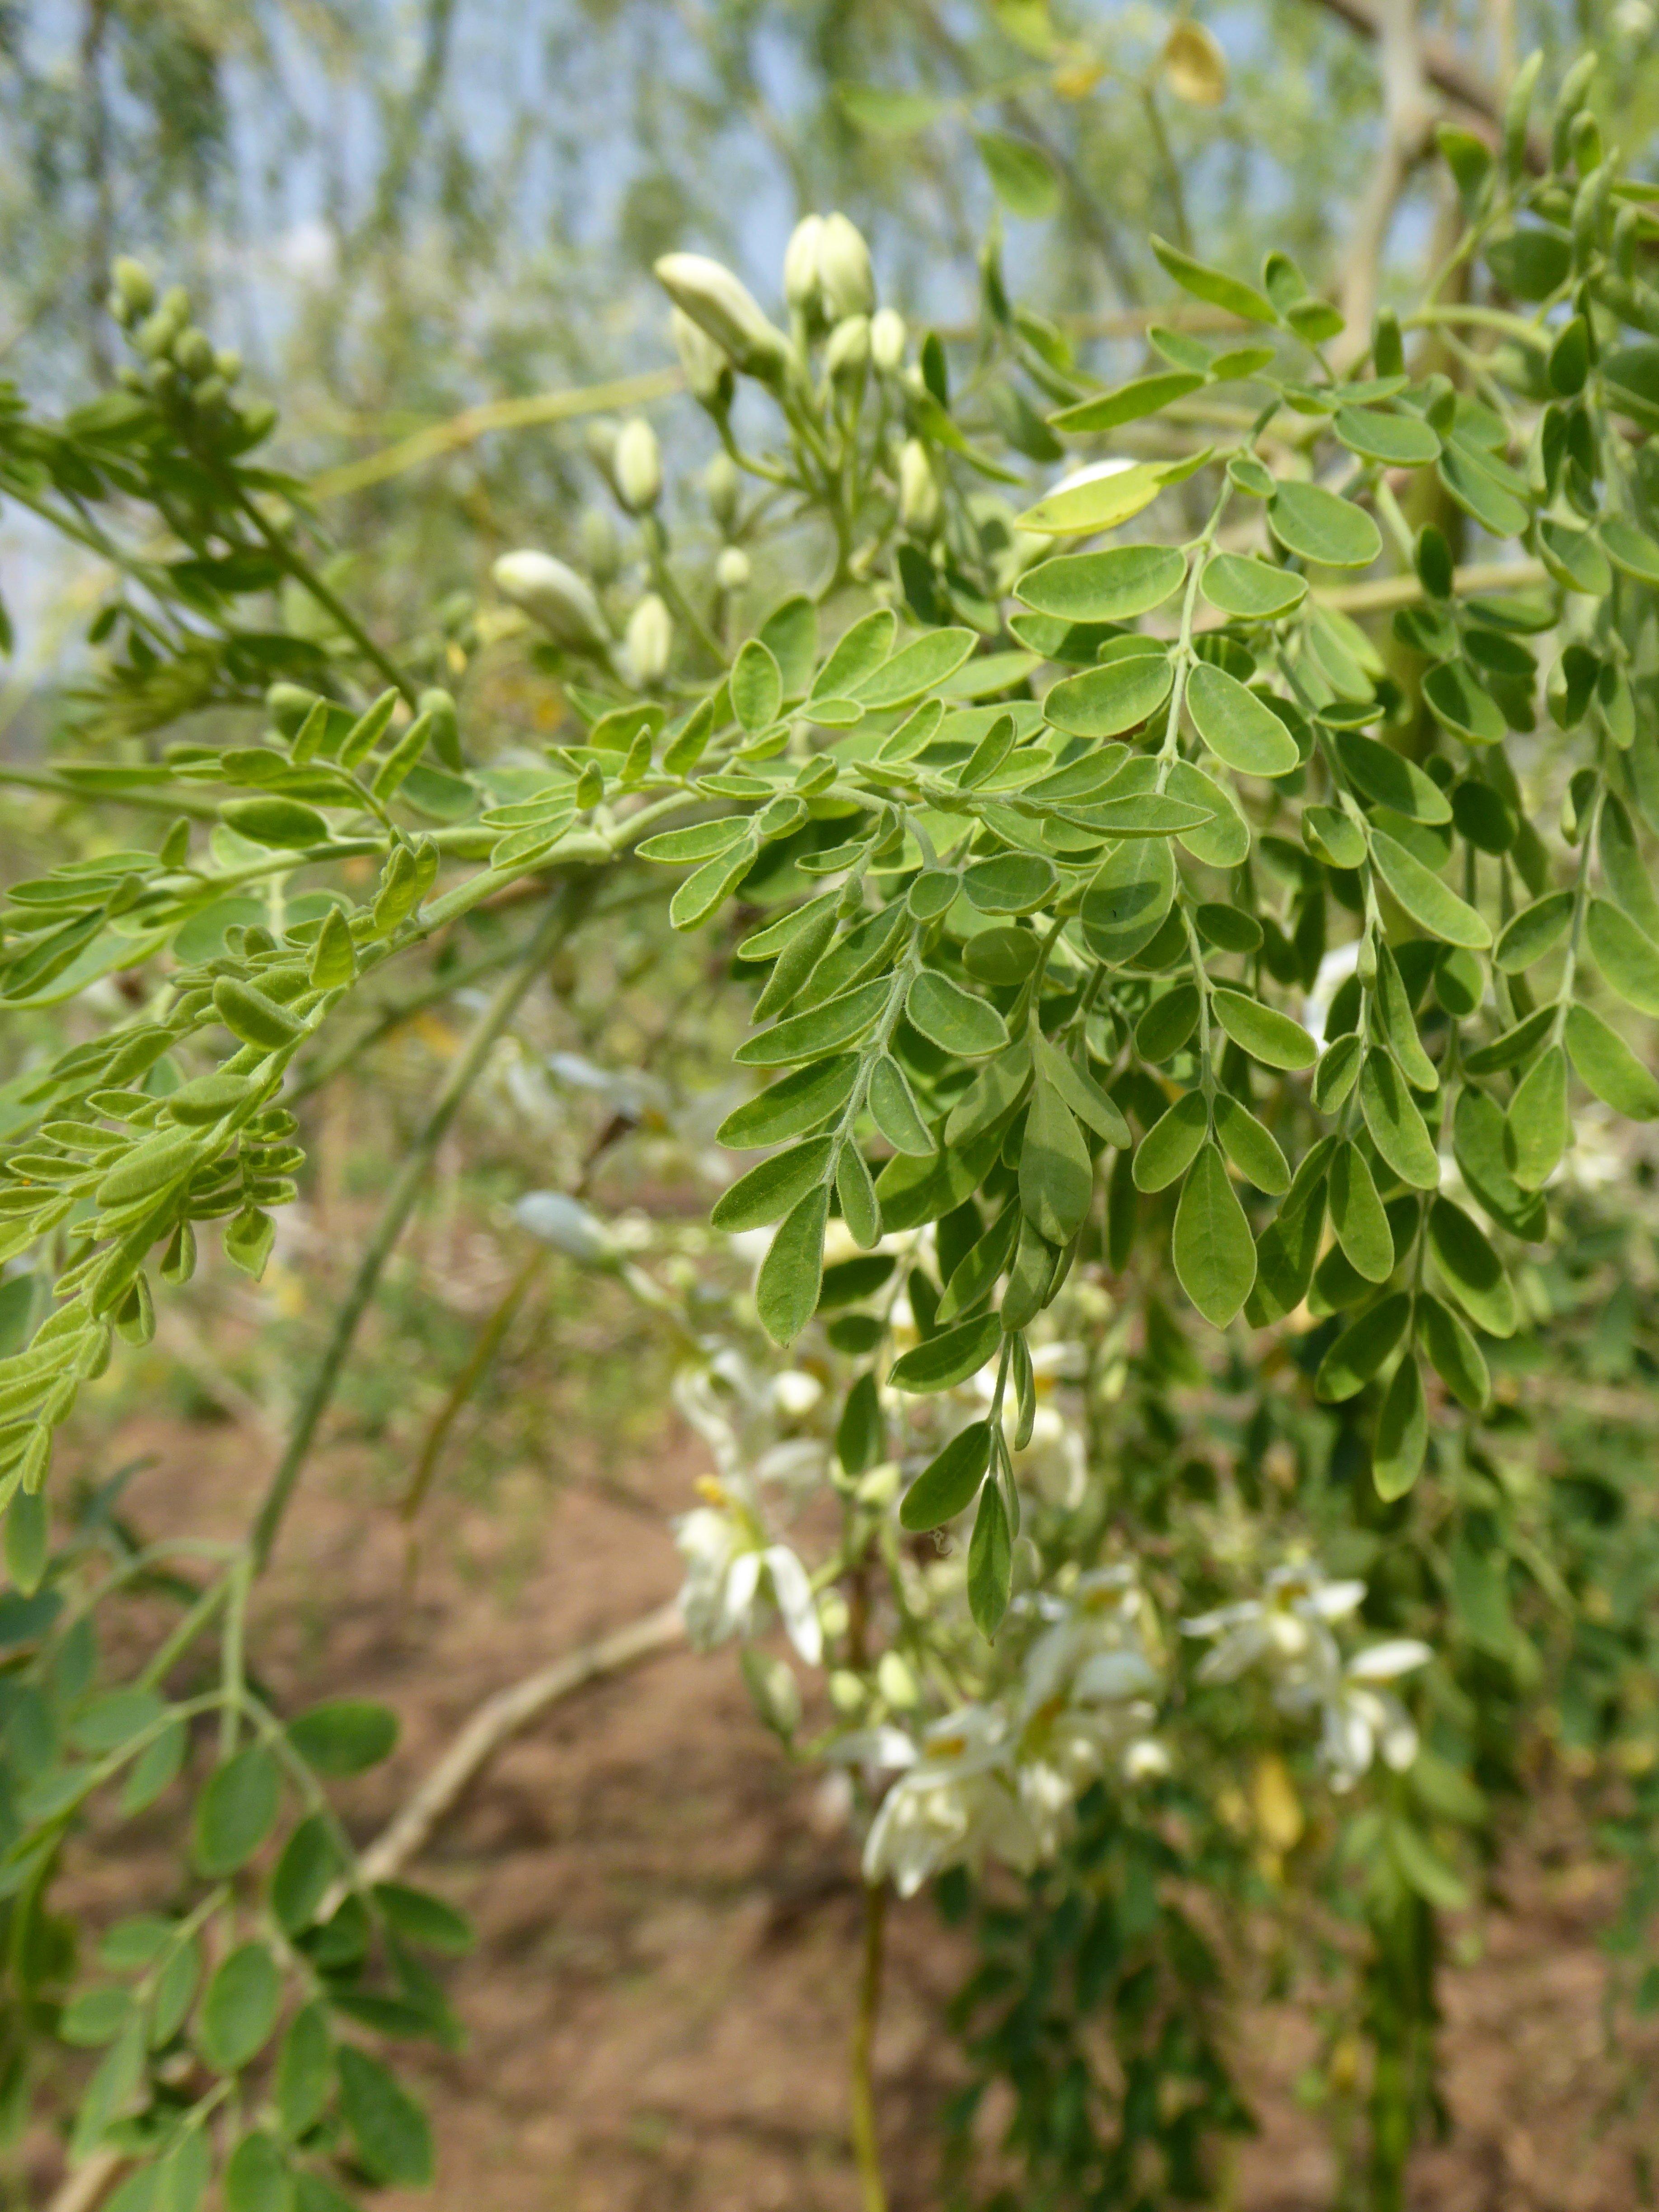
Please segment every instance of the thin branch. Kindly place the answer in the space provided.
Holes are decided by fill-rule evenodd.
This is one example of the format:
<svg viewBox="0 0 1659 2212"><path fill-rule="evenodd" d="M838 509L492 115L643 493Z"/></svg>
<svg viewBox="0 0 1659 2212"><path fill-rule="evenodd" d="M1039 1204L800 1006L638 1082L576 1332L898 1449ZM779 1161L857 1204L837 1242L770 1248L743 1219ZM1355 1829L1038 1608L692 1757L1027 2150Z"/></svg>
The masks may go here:
<svg viewBox="0 0 1659 2212"><path fill-rule="evenodd" d="M1494 131L1503 126L1503 97L1443 35L1429 32L1422 40L1423 67L1429 83ZM1319 0L1319 3L1367 39L1377 40L1382 36L1383 0ZM1527 165L1537 173L1547 173L1551 164L1547 136L1535 129L1528 133L1526 146Z"/></svg>
<svg viewBox="0 0 1659 2212"><path fill-rule="evenodd" d="M1396 211L1411 174L1431 146L1437 114L1426 88L1423 43L1417 15L1417 0L1378 0L1377 38L1383 102L1382 135L1372 174L1358 209L1344 258L1340 303L1349 349L1356 355L1368 342L1377 301L1382 260Z"/></svg>

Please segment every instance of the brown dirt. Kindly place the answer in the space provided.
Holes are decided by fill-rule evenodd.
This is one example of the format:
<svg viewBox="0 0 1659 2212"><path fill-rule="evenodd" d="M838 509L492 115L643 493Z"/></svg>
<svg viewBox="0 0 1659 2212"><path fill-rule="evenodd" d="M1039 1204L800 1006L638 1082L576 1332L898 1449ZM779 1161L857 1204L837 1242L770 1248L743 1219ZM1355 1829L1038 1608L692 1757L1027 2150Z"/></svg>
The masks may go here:
<svg viewBox="0 0 1659 2212"><path fill-rule="evenodd" d="M845 2133L845 2055L859 1942L854 1846L813 1775L790 1768L753 1717L732 1656L674 1652L564 1702L504 1753L443 1830L418 1873L477 1920L480 1948L453 1972L453 1998L470 2034L461 2055L413 2059L429 2090L440 2160L434 2193L387 2203L406 2212L851 2212L858 2199ZM346 1794L353 1830L371 1836L477 1703L494 1689L663 1600L678 1581L664 1515L687 1503L699 1450L672 1432L624 1474L577 1463L556 1484L528 1462L498 1474L484 1503L434 1500L418 1581L408 1590L401 1531L386 1503L383 1462L364 1447L332 1448L313 1468L259 1603L251 1642L261 1674L284 1702L349 1689L393 1705L404 1727L395 1759ZM1510 1874L1514 1912L1490 1921L1484 1959L1448 1977L1446 2048L1453 2138L1419 2157L1409 2203L1425 2212L1625 2212L1637 2202L1634 2121L1601 2126L1634 2054L1610 2051L1601 2018L1606 1972L1595 1940L1608 1905L1607 1884L1526 1863ZM966 1963L966 1947L921 1901L896 1910L877 2067L894 2212L939 2203L931 2117L961 2072L941 2012ZM1247 2022L1239 2056L1264 2126L1238 2157L1231 2200L1243 2212L1329 2212L1336 2179L1325 2122L1299 2102L1295 2084L1315 2055L1310 2029L1293 2009L1267 2008ZM238 1526L270 1448L252 1424L204 1425L149 1413L122 1425L116 1455L155 1455L126 1499L144 1529ZM72 1879L112 1910L167 1893L159 1826L153 1853L85 1838ZM34 2177L44 2202L51 2154Z"/></svg>

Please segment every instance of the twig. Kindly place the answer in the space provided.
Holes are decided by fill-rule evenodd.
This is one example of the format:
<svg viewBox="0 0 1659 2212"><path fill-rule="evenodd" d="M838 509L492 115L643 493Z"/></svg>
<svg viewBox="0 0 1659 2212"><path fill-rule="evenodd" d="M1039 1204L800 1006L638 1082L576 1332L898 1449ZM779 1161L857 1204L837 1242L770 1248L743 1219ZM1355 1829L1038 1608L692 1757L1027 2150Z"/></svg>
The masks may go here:
<svg viewBox="0 0 1659 2212"><path fill-rule="evenodd" d="M1465 58L1449 40L1431 32L1422 39L1423 68L1428 82L1446 96L1496 131L1503 125L1502 96ZM1380 0L1318 0L1321 4L1364 36L1376 40L1382 35ZM1545 174L1551 165L1547 135L1535 130L1528 133L1526 149L1528 167Z"/></svg>
<svg viewBox="0 0 1659 2212"><path fill-rule="evenodd" d="M359 1861L360 1879L369 1884L392 1879L422 1851L436 1828L480 1772L505 1745L550 1706L586 1685L629 1668L682 1642L685 1631L677 1600L672 1600L488 1698L472 1716L415 1792ZM331 1902L325 1898L318 1917L326 1919Z"/></svg>
<svg viewBox="0 0 1659 2212"><path fill-rule="evenodd" d="M253 1525L251 1539L257 1565L266 1563L324 1413L331 1401L348 1353L386 1262L423 1188L430 1163L473 1081L552 951L586 907L586 886L560 885L514 969L503 979L440 1091L428 1120L405 1155L335 1323L318 1369L294 1422L286 1450L271 1480Z"/></svg>
<svg viewBox="0 0 1659 2212"><path fill-rule="evenodd" d="M1417 17L1417 0L1379 0L1376 26L1383 100L1382 137L1371 178L1357 213L1344 262L1340 307L1347 329L1347 345L1355 354L1367 344L1376 303L1382 258L1399 202L1413 171L1431 144L1436 114L1426 89L1423 45Z"/></svg>

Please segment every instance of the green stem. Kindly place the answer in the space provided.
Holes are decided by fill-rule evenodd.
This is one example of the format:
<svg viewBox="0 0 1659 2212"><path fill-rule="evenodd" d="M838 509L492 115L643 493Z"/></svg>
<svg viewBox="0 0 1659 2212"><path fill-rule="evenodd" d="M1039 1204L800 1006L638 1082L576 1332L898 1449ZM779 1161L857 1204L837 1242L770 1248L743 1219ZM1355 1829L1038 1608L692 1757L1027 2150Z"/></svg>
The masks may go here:
<svg viewBox="0 0 1659 2212"><path fill-rule="evenodd" d="M516 967L502 980L439 1093L429 1115L403 1161L336 1321L318 1368L295 1417L285 1449L256 1516L250 1539L256 1568L265 1565L323 1415L334 1395L349 1351L389 1258L425 1185L434 1156L493 1048L555 947L577 921L586 902L582 889L562 886L555 893Z"/></svg>
<svg viewBox="0 0 1659 2212"><path fill-rule="evenodd" d="M852 2042L850 2087L852 2143L860 2184L862 2212L887 2212L887 2197L881 2170L872 2062L879 2006L886 1898L884 1884L866 1882L864 1887L864 1927L859 1999Z"/></svg>

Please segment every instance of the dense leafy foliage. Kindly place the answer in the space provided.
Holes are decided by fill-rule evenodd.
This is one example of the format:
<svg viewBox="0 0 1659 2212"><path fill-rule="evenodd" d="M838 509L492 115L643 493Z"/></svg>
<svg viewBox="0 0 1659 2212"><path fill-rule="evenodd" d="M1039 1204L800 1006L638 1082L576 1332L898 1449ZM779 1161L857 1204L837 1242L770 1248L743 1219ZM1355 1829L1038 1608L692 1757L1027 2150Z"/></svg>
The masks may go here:
<svg viewBox="0 0 1659 2212"><path fill-rule="evenodd" d="M658 263L685 377L722 450L703 481L711 557L697 574L672 530L656 435L626 423L603 454L617 505L636 525L638 568L592 577L526 549L495 563L496 599L421 611L395 640L372 633L319 550L303 482L264 465L270 411L240 399L237 365L139 267L118 264L111 306L131 348L118 387L58 422L13 406L0 424L0 490L97 554L121 580L94 625L73 741L45 765L6 772L83 810L84 849L12 884L0 970L9 1018L33 1041L54 1008L79 1032L21 1054L1 1092L9 1352L1 1368L13 2081L40 2032L103 2050L74 2122L76 2154L131 2161L122 2212L193 2202L221 2167L234 2211L290 2197L318 2212L353 2180L423 2179L432 2154L419 2107L357 2035L455 2033L426 1954L457 1948L465 1927L438 1899L363 1878L325 1780L390 1748L389 1717L342 1700L299 1717L270 1708L242 1646L248 1591L279 1529L331 1384L327 1365L246 1540L185 1603L135 1680L100 1678L94 1607L159 1564L85 1510L51 1543L53 1437L122 1341L143 1343L200 1241L257 1277L305 1161L295 1103L385 963L526 892L538 914L397 1182L331 1356L336 1370L390 1243L466 1085L556 945L611 902L659 897L681 932L711 932L754 1020L735 1058L762 1085L726 1117L722 1141L760 1156L722 1192L712 1224L757 1240L731 1343L691 1318L686 1406L721 1478L681 1527L688 1627L712 1643L781 1616L833 1723L809 1745L786 1662L750 1649L751 1687L777 1730L846 1768L868 1812L867 1887L1011 1868L1035 1887L1017 1911L991 1876L983 1972L962 2014L981 2066L1014 2086L1017 2140L1058 2202L1134 2203L1155 2141L1164 2187L1196 2196L1239 2108L1215 2036L1211 1939L1169 1883L1267 1903L1300 1852L1309 1881L1363 1936L1375 2202L1398 2202L1403 2157L1431 2100L1436 1917L1466 1903L1488 1792L1520 1783L1516 1716L1559 1703L1587 1750L1623 1741L1629 1673L1646 1659L1646 1540L1603 1451L1547 1492L1511 1385L1592 1275L1599 1159L1659 1114L1644 1024L1659 1014L1659 190L1626 174L1586 107L1589 71L1571 72L1547 121L1549 164L1533 170L1528 69L1501 147L1449 131L1464 228L1412 313L1352 332L1281 253L1253 282L1157 241L1179 295L1136 374L1109 387L1010 293L994 239L975 332L915 342L845 217L808 218L791 240L775 320L722 265L676 252ZM70 1962L49 1908L65 1832L95 1792L136 1814L178 1785L188 1902L104 1937L99 1976L66 1994ZM639 1265L582 1209L544 1193L525 1223L586 1265ZM1111 1992L1121 2090L1114 2136L1079 2023ZM466 679L490 654L538 702L518 731L493 726ZM793 1510L817 1485L836 1532L809 1566ZM222 1663L176 1694L179 1662L208 1638Z"/></svg>

